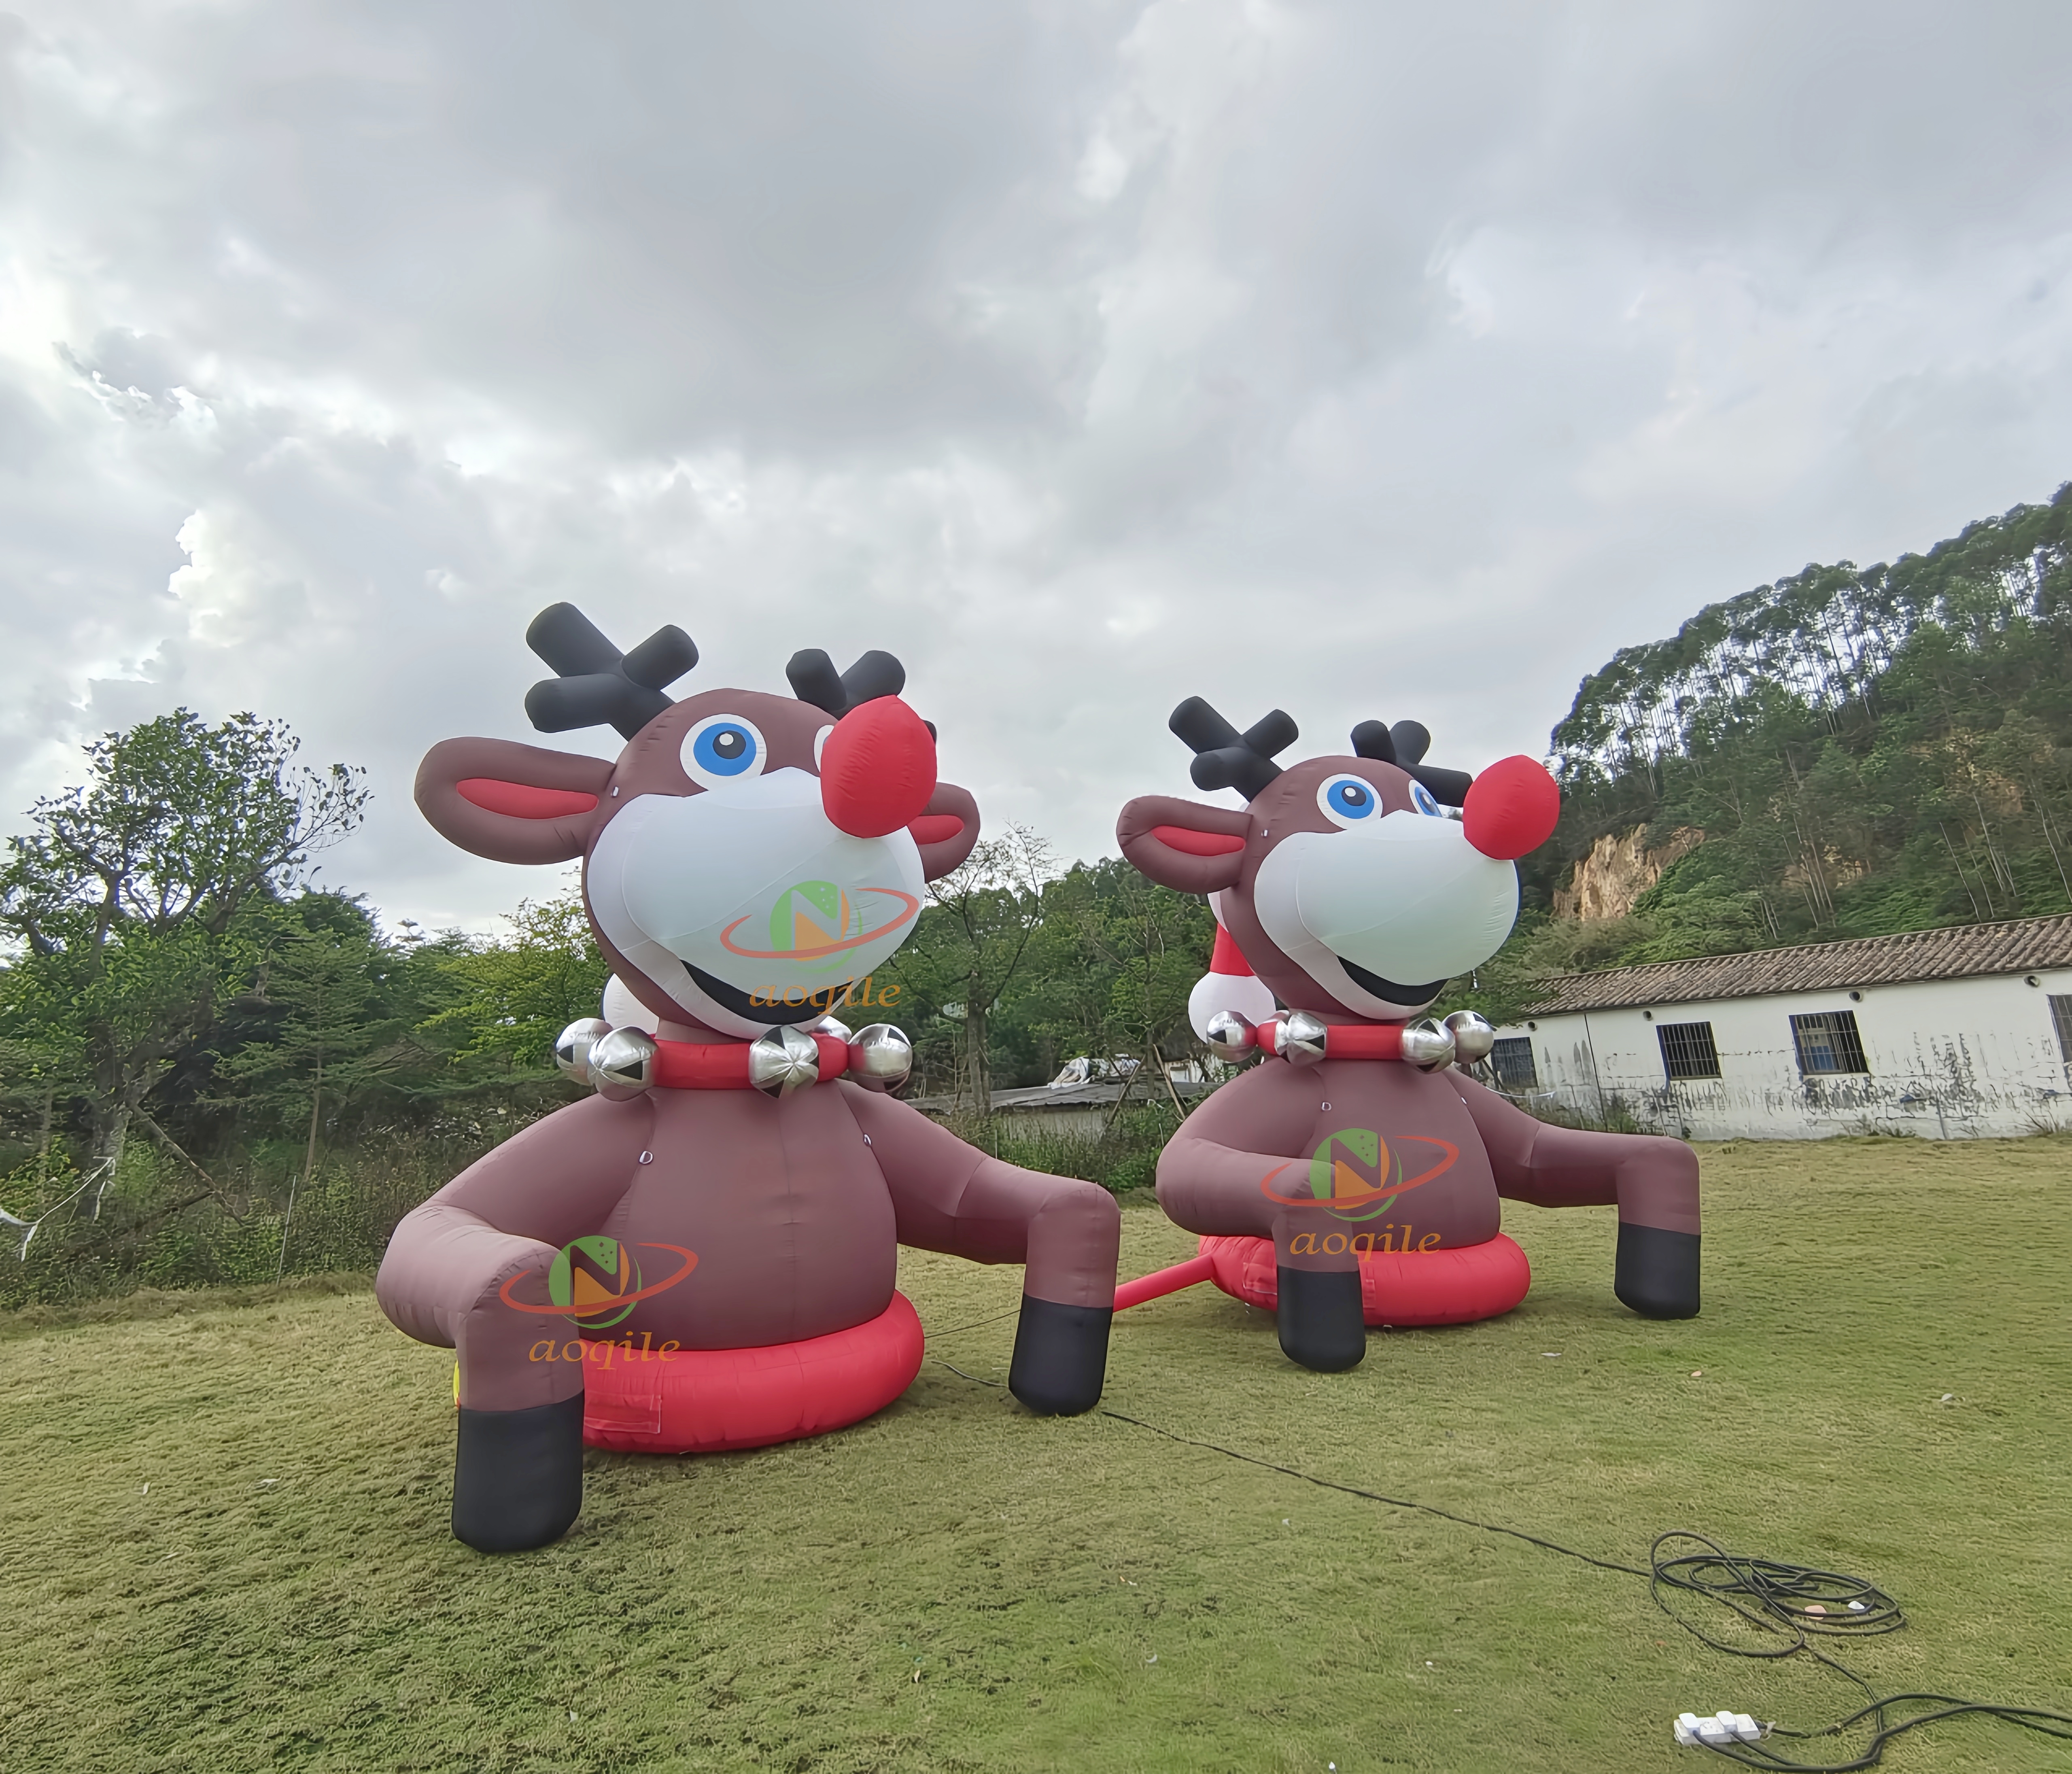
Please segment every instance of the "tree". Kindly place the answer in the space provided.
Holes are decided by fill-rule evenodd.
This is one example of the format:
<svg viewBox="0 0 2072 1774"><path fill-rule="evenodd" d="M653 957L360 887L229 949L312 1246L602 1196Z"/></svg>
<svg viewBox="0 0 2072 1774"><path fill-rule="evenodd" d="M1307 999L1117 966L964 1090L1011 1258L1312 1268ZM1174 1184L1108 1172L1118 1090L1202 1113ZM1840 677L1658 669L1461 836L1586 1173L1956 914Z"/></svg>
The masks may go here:
<svg viewBox="0 0 2072 1774"><path fill-rule="evenodd" d="M389 953L372 917L355 901L339 894L310 893L278 910L249 990L235 1000L241 1039L213 1066L219 1102L256 1109L265 1121L306 1130L301 1174L306 1181L313 1168L327 1110L334 1122L344 1115L358 1093L390 1074L397 1065L396 1042L407 1027L386 1004Z"/></svg>
<svg viewBox="0 0 2072 1774"><path fill-rule="evenodd" d="M1162 1062L1195 1048L1187 1014L1190 994L1207 966L1215 941L1215 919L1204 900L1153 885L1124 861L1110 860L1075 867L1045 889L1042 924L1009 1010L1037 1030L1053 1053L1066 1049L1096 1057L1136 1054L1151 1069L1147 1078L1162 1077Z"/></svg>
<svg viewBox="0 0 2072 1774"><path fill-rule="evenodd" d="M461 1055L495 1055L516 1067L538 1066L548 1061L559 1032L574 1020L597 1016L610 971L590 927L578 886L572 885L552 899L522 902L508 920L512 928L508 941L476 943L445 956L440 963L457 996L454 1003L428 1020L428 1026L462 1037Z"/></svg>
<svg viewBox="0 0 2072 1774"><path fill-rule="evenodd" d="M87 782L36 802L27 834L9 840L9 861L0 874L0 932L18 944L4 1008L17 1036L33 1027L55 1065L71 1058L84 1081L93 1164L99 1174L86 1207L95 1215L132 1122L178 1053L208 1029L220 997L257 958L249 911L298 885L310 857L359 823L367 797L361 770L339 763L319 774L294 762L300 744L284 723L242 712L214 727L185 708L86 745Z"/></svg>
<svg viewBox="0 0 2072 1774"><path fill-rule="evenodd" d="M897 976L961 1021L963 1037L959 1090L969 1092L974 1109L981 1115L989 1112L992 1089L989 1029L992 1011L1018 973L1043 918L1043 886L1054 871L1048 844L1026 825L1015 824L997 838L982 840L960 868L927 885L929 904L898 961Z"/></svg>
<svg viewBox="0 0 2072 1774"><path fill-rule="evenodd" d="M2044 506L2022 506L1893 565L1819 566L1698 612L1671 639L1622 651L1586 681L1552 740L1565 803L1554 840L1521 865L1527 905L1541 908L1597 840L1612 832L1700 831L1704 839L1638 901L1621 941L1592 940L1588 964L1605 965L2072 910L2072 483ZM1561 945L1557 936L1521 934L1484 975L1517 961L1521 982Z"/></svg>

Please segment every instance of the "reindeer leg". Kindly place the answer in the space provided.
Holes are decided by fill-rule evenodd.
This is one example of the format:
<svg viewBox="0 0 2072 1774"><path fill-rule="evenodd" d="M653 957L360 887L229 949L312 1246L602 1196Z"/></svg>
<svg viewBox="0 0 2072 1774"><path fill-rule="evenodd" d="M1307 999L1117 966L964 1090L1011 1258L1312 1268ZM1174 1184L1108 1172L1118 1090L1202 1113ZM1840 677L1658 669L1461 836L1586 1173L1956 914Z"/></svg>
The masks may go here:
<svg viewBox="0 0 2072 1774"><path fill-rule="evenodd" d="M452 1514L454 1536L479 1552L496 1553L533 1550L557 1540L574 1525L582 1505L584 1396L581 1391L559 1402L505 1412L460 1410Z"/></svg>
<svg viewBox="0 0 2072 1774"><path fill-rule="evenodd" d="M397 1228L376 1280L377 1298L393 1322L418 1340L457 1349L460 1386L452 1517L454 1537L484 1553L528 1550L557 1539L572 1525L581 1506L583 1391L580 1342L565 1320L514 1310L501 1296L505 1283L543 1273L556 1255L554 1246L500 1230L442 1196L415 1209ZM562 1361L569 1341L578 1343L577 1361Z"/></svg>
<svg viewBox="0 0 2072 1774"><path fill-rule="evenodd" d="M1120 1236L1120 1213L1112 1197L1096 1185L1026 1171L982 1153L903 1103L845 1084L840 1087L870 1144L894 1201L899 1242L985 1262L1025 1264L1024 1291L1009 1379L1009 1391L1028 1408L1041 1415L1075 1415L1093 1408L1103 1390Z"/></svg>
<svg viewBox="0 0 2072 1774"><path fill-rule="evenodd" d="M1286 1205L1281 1195L1307 1193L1305 1162L1235 1144L1247 1137L1277 1144L1285 1153L1309 1144L1315 1100L1311 1090L1289 1090L1279 1076L1270 1074L1247 1094L1230 1085L1191 1115L1161 1155L1157 1172L1159 1204L1177 1226L1203 1234L1271 1238L1276 1254L1276 1328L1281 1349L1291 1361L1315 1372L1342 1372L1358 1365L1365 1356L1366 1337L1357 1255L1350 1250L1346 1225L1320 1205ZM1336 1255L1326 1246L1334 1231L1340 1235Z"/></svg>
<svg viewBox="0 0 2072 1774"><path fill-rule="evenodd" d="M1696 1232L1646 1225L1621 1218L1615 1258L1614 1294L1621 1302L1641 1316L1664 1320L1696 1317L1700 1311L1700 1235Z"/></svg>
<svg viewBox="0 0 2072 1774"><path fill-rule="evenodd" d="M504 1291L536 1305L545 1298L540 1280L563 1243L602 1226L622 1193L652 1122L644 1098L619 1104L594 1098L558 1111L495 1149L400 1223L376 1278L377 1300L393 1324L418 1341L458 1350L459 1389L452 1524L456 1538L486 1554L530 1550L558 1539L581 1510L584 1367L582 1344L565 1318L514 1308Z"/></svg>
<svg viewBox="0 0 2072 1774"><path fill-rule="evenodd" d="M1293 1362L1317 1373L1348 1371L1363 1361L1367 1347L1360 1278L1355 1256L1326 1255L1319 1249L1328 1230L1342 1225L1320 1211L1291 1208L1276 1215L1272 1223L1276 1268L1276 1330L1281 1350Z"/></svg>
<svg viewBox="0 0 2072 1774"><path fill-rule="evenodd" d="M1011 1394L1036 1415L1079 1415L1097 1405L1103 1390L1112 1308L1068 1305L1024 1293L1007 1382Z"/></svg>
<svg viewBox="0 0 2072 1774"><path fill-rule="evenodd" d="M1456 1073L1450 1075L1485 1141L1500 1195L1543 1205L1616 1205L1619 1213L1614 1291L1621 1302L1640 1315L1659 1319L1692 1318L1700 1311L1700 1246L1699 1168L1695 1153L1682 1141L1663 1136L1600 1133L1560 1127L1540 1122L1474 1082Z"/></svg>
<svg viewBox="0 0 2072 1774"><path fill-rule="evenodd" d="M1008 1383L1010 1392L1029 1410L1041 1415L1081 1414L1097 1405L1104 1389L1120 1236L1120 1214L1113 1197L1096 1185L1029 1172L966 1148L965 1152L978 1160L957 1193L944 1247L980 1261L1022 1261L1025 1266L1024 1288Z"/></svg>

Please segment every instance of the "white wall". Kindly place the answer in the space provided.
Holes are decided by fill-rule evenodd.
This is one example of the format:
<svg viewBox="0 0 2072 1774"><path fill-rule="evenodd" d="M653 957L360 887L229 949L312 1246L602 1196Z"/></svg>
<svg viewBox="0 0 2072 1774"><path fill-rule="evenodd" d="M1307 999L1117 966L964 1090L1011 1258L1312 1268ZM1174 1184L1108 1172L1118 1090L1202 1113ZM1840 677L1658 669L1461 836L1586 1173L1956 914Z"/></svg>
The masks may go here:
<svg viewBox="0 0 2072 1774"><path fill-rule="evenodd" d="M1498 1031L1504 1037L1531 1037L1540 1090L1578 1114L1595 1118L1615 1098L1642 1124L1696 1139L1758 1138L1802 1139L1877 1131L1942 1138L2010 1136L2072 1126L2072 1082L2054 1029L2048 997L2072 993L2072 969L2032 975L1994 976L1838 990L1550 1016ZM1869 1072L1800 1077L1789 1018L1794 1014L1853 1011ZM1719 1079L1667 1079L1655 1029L1659 1024L1710 1022L1721 1069Z"/></svg>

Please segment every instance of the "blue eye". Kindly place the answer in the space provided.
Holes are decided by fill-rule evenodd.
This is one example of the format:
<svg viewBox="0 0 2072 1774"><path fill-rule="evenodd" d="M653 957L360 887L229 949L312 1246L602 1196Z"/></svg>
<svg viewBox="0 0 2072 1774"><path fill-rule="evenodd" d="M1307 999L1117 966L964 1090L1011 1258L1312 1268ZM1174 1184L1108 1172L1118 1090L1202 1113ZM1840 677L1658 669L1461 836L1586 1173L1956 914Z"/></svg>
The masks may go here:
<svg viewBox="0 0 2072 1774"><path fill-rule="evenodd" d="M1419 813L1432 816L1444 817L1444 811L1424 785L1413 780L1411 785L1410 792L1412 805Z"/></svg>
<svg viewBox="0 0 2072 1774"><path fill-rule="evenodd" d="M1319 790L1319 804L1323 812L1336 823L1345 825L1369 818L1379 811L1379 798L1372 785L1355 776L1338 776L1328 780Z"/></svg>
<svg viewBox="0 0 2072 1774"><path fill-rule="evenodd" d="M757 752L754 737L739 726L727 723L707 729L697 737L693 754L705 767L722 776L737 776L752 766Z"/></svg>
<svg viewBox="0 0 2072 1774"><path fill-rule="evenodd" d="M723 715L709 718L685 735L680 754L685 772L701 786L712 786L761 774L767 749L758 729L745 718Z"/></svg>

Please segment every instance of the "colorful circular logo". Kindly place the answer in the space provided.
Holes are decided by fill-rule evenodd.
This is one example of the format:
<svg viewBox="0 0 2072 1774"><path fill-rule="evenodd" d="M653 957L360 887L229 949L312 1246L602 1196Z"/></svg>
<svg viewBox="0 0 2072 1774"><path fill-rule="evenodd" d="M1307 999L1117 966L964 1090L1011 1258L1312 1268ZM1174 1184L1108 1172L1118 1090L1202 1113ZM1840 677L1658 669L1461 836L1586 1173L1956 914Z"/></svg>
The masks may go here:
<svg viewBox="0 0 2072 1774"><path fill-rule="evenodd" d="M768 918L769 948L759 951L742 945L735 938L749 917L735 919L720 934L721 945L732 954L750 959L791 963L819 972L840 967L858 948L899 928L915 916L921 903L918 897L893 888L866 886L851 890L828 881L796 882L777 895Z"/></svg>
<svg viewBox="0 0 2072 1774"><path fill-rule="evenodd" d="M1406 1176L1403 1157L1371 1129L1347 1128L1327 1135L1310 1161L1308 1168L1309 1196L1297 1197L1277 1193L1272 1185L1300 1160L1279 1165L1261 1181L1262 1192L1275 1202L1292 1206L1322 1205L1339 1219L1355 1221L1374 1220L1391 1209L1399 1197L1448 1171L1458 1159L1458 1147L1436 1136L1399 1135L1396 1140L1437 1149L1437 1161L1416 1175Z"/></svg>
<svg viewBox="0 0 2072 1774"><path fill-rule="evenodd" d="M566 1316L583 1330L606 1329L623 1322L639 1300L653 1296L685 1279L698 1263L696 1253L677 1245L647 1242L639 1247L672 1253L682 1259L675 1271L654 1283L646 1284L631 1245L604 1234L581 1236L560 1249L548 1271L549 1304L536 1304L512 1298L512 1288L522 1276L510 1277L499 1291L504 1303L521 1312Z"/></svg>

